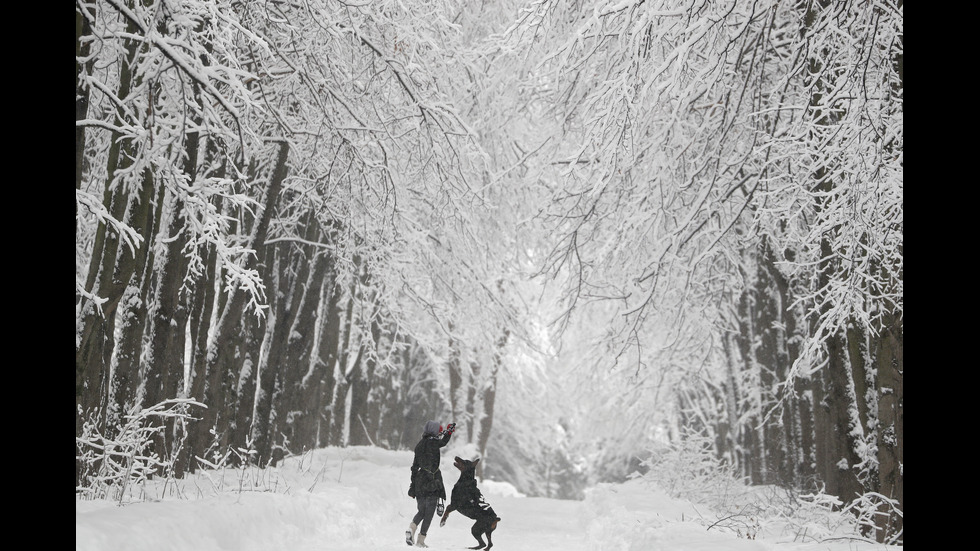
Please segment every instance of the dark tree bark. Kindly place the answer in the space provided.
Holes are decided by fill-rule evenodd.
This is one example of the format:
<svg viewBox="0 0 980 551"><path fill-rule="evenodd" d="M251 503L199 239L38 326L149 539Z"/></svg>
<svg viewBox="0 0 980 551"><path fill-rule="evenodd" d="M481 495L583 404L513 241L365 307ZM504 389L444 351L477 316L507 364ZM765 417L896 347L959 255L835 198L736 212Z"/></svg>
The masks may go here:
<svg viewBox="0 0 980 551"><path fill-rule="evenodd" d="M112 401L109 414L109 427L121 424L123 415L130 413L137 405L137 393L142 381L140 370L140 358L143 348L143 339L146 328L149 309L149 298L153 282L152 273L154 260L153 247L149 246L140 250L137 259L137 266L132 279L130 295L123 300L123 310L119 317L122 324L119 330L120 336L116 347L112 373L111 391ZM145 225L146 230L142 236L150 244L159 229L164 197L164 186L157 186L156 195L152 205L153 212Z"/></svg>
<svg viewBox="0 0 980 551"><path fill-rule="evenodd" d="M323 294L327 302L325 307L326 317L319 345L318 362L324 363L323 370L323 382L320 390L316 395L319 405L314 411L317 416L315 423L317 436L316 445L322 446L337 442L330 440L330 429L337 417L337 406L336 393L338 364L340 360L340 340L342 329L342 317L344 312L342 306L343 293L336 279L336 272L332 271L331 280L325 280L325 288Z"/></svg>
<svg viewBox="0 0 980 551"><path fill-rule="evenodd" d="M884 317L875 355L878 380L878 417L879 425L877 434L880 493L888 498L897 500L899 509L904 510L904 477L903 472L904 452L903 404L904 348L903 317L902 309L894 309L888 311ZM887 537L901 533L904 542L904 518L889 512L879 517L878 541L886 541ZM894 87L895 94L902 95L904 88L904 53L897 53L893 62L900 80ZM897 51L904 52L904 34L898 39L901 45ZM897 267L891 267L897 270L898 279L903 281L903 272ZM898 0L897 7L903 10L904 0ZM903 232L901 228L894 229Z"/></svg>
<svg viewBox="0 0 980 551"><path fill-rule="evenodd" d="M798 486L801 481L802 460L800 419L795 396L780 390L780 385L787 381L791 367L798 357L798 348L791 343L802 338L798 333L796 314L789 307L793 299L790 289L790 283L778 269L775 253L767 240L763 240L758 250L758 271L755 290L756 318L754 325L758 327L759 343L756 359L762 368L761 387L763 413L769 416L770 421L764 425L766 464L766 482L787 486Z"/></svg>
<svg viewBox="0 0 980 551"><path fill-rule="evenodd" d="M174 197L169 224L163 236L165 242L164 253L158 260L161 264L155 268L156 282L151 314L151 328L149 336L149 348L143 376L145 391L143 405L149 407L167 399L177 398L183 379L185 331L188 313L181 299L181 291L188 266L188 260L184 250L188 239L184 227L182 199ZM193 182L197 175L199 136L198 132L190 132L185 145L186 155L183 171L189 182Z"/></svg>
<svg viewBox="0 0 980 551"><path fill-rule="evenodd" d="M861 462L856 452L857 444L855 435L857 419L852 413L857 406L850 363L848 363L845 338L840 335L833 335L828 341L828 363L826 367L826 394L824 398L828 405L828 420L830 424L831 454L828 458L833 466L828 471L838 482L835 494L845 501L850 501L863 493L863 487L858 478L857 465Z"/></svg>
<svg viewBox="0 0 980 551"><path fill-rule="evenodd" d="M297 399L299 386L308 372L316 325L316 313L326 265L325 258L309 246L278 246L280 259L278 271L279 276L275 288L280 289L281 298L278 302L276 323L267 352L268 360L262 367L262 384L253 432L260 461L275 464L282 459L285 450L301 450L303 445L295 440L295 418L304 414L306 406ZM303 225L307 234L302 236L306 242L314 242L318 239L316 226L308 216Z"/></svg>
<svg viewBox="0 0 980 551"><path fill-rule="evenodd" d="M743 473L752 484L765 484L765 453L764 442L758 436L756 427L760 424L761 418L758 411L746 413L747 417L743 422L745 428L742 432L741 446L749 460L743 464ZM737 315L739 330L738 348L742 363L746 370L757 369L754 359L753 345L756 341L755 319L757 321L755 292L750 289L742 293L737 308Z"/></svg>
<svg viewBox="0 0 980 551"><path fill-rule="evenodd" d="M309 397L303 390L304 386L322 378L322 369L318 369L319 362L312 361L319 322L317 316L323 285L331 261L328 254L318 252L311 247L305 252L310 256L305 277L298 277L300 298L286 344L285 365L290 368L292 376L284 390L283 401L289 411L296 412L289 420L289 424L280 431L288 436L292 448L298 451L308 448L308 443L303 441L298 433L298 421L316 411L308 401ZM318 237L318 232L312 230L308 238L311 242ZM311 229L316 230L316 226L310 218L307 223Z"/></svg>
<svg viewBox="0 0 980 551"><path fill-rule="evenodd" d="M448 361L449 383L450 411L452 422L461 423L463 429L466 425L467 418L465 414L466 410L466 402L465 397L466 388L460 351L457 343L454 339L450 339L448 345Z"/></svg>
<svg viewBox="0 0 980 551"><path fill-rule="evenodd" d="M316 262L323 265L319 269L321 275L319 279L311 278L310 284L319 286L316 296L319 304L318 310L323 317L313 319L317 333L316 344L310 369L300 382L297 391L297 401L300 406L301 415L295 421L294 439L303 451L325 445L325 438L332 414L331 410L340 326L340 310L333 261L329 253L319 252Z"/></svg>
<svg viewBox="0 0 980 551"><path fill-rule="evenodd" d="M493 352L491 370L481 390L481 400L483 407L478 436L476 443L481 457L485 457L493 424L497 380L498 374L502 366L505 348L509 339L509 332L505 329L496 344L496 348ZM477 477L483 478L483 460L478 465Z"/></svg>
<svg viewBox="0 0 980 551"><path fill-rule="evenodd" d="M358 446L374 445L370 430L369 399L375 364L374 360L368 359L364 349L367 345L362 343L357 355L351 375L348 379L350 383L350 408L348 421L349 425L349 445Z"/></svg>
<svg viewBox="0 0 980 551"><path fill-rule="evenodd" d="M344 297L345 307L338 354L337 381L336 390L333 403L333 419L329 428L330 432L329 440L336 445L342 445L346 444L343 433L347 416L346 408L347 396L351 386L350 378L352 370L350 366L356 364L360 359L351 356L351 337L353 320L354 296L353 284L351 285L347 296Z"/></svg>
<svg viewBox="0 0 980 551"><path fill-rule="evenodd" d="M116 309L136 266L135 257L126 246L120 247L120 236L103 222L96 231L85 289L106 301L100 307L85 298L81 299L79 332L76 338L76 436L80 435L83 423L88 420L95 421L103 430L108 402L109 366L113 347ZM104 186L104 204L107 211L117 220L123 220L131 199L123 185L113 185L116 173L132 166L133 151L122 154L122 147L131 147L131 141L123 140L118 132L112 132L107 159L107 177ZM126 56L120 61L117 97L128 97L134 84L133 66L140 47L139 40L126 40ZM120 110L115 116L126 123L126 114ZM134 33L137 29L131 21L128 29ZM144 183L143 193L149 185ZM141 246L148 246L145 241Z"/></svg>
<svg viewBox="0 0 980 551"><path fill-rule="evenodd" d="M204 393L204 403L207 407L196 429L198 442L211 440L210 431L214 429L219 449L228 449L231 442L230 430L234 421L235 406L233 402L237 396L238 381L242 365L245 340L241 325L241 321L249 297L246 290L237 287L230 290L214 332L214 338L209 345L207 359L207 383ZM261 211L254 223L249 241L252 249L258 251L263 247L274 208L287 173L288 143L282 142L279 146ZM255 268L259 260L251 256L245 263L245 268Z"/></svg>
<svg viewBox="0 0 980 551"><path fill-rule="evenodd" d="M255 399L255 416L250 429L258 463L264 465L272 462L272 454L279 426L278 409L274 404L281 393L284 365L284 342L294 308L292 301L296 292L290 262L295 260L286 247L274 246L269 251L270 268L267 288L279 290L269 297L268 322L266 326L268 342L264 361L258 366L257 377L257 391Z"/></svg>
<svg viewBox="0 0 980 551"><path fill-rule="evenodd" d="M218 299L213 281L218 278L217 265L217 252L214 245L203 245L198 254L204 259L203 270L195 277L190 285L188 330L191 343L191 353L189 358L188 377L189 398L204 405L207 379L207 367L208 335ZM186 469L193 471L198 467L195 458L204 456L209 441L192 420L188 425L188 437L175 463L175 472L182 472ZM225 167L222 163L213 175L220 177L225 176ZM216 209L220 212L222 204L220 196L216 199ZM203 416L205 412L195 412L197 420Z"/></svg>
<svg viewBox="0 0 980 551"><path fill-rule="evenodd" d="M817 478L817 469L818 461L816 448L815 419L815 410L817 406L817 402L811 398L813 386L809 381L799 377L794 383L797 397L797 415L800 421L800 447L801 463L800 468L801 488L806 491L818 491L820 487Z"/></svg>
<svg viewBox="0 0 980 551"><path fill-rule="evenodd" d="M463 388L461 392L464 403L464 407L465 415L461 421L464 423L466 441L473 444L477 435L476 422L477 424L476 405L477 386L481 378L481 366L475 359L468 362L469 369L464 372L464 377Z"/></svg>
<svg viewBox="0 0 980 551"><path fill-rule="evenodd" d="M876 356L877 360L878 388L878 414L879 428L877 432L877 438L879 469L879 493L890 499L897 500L899 509L904 510L904 481L903 468L904 456L903 399L904 395L903 386L904 365L903 358L904 343L902 318L890 312L885 318L885 324L879 340ZM903 518L894 514L889 510L882 510L882 515L877 518L878 526L878 541L883 541L887 538L903 532Z"/></svg>
<svg viewBox="0 0 980 551"><path fill-rule="evenodd" d="M828 453L824 460L828 462L824 470L829 492L845 501L849 501L863 494L863 488L858 476L857 466L860 462L857 452L858 446L857 435L861 433L860 421L855 413L859 407L855 388L853 368L848 352L847 335L841 331L830 335L826 342L827 365L821 369L824 373L823 384L823 401L826 405L827 438L824 442ZM821 259L818 265L817 282L818 289L828 289L839 261L828 240L824 238L820 242ZM820 173L814 175L819 191L829 194L834 184L821 169ZM820 310L821 315L828 315L831 305L825 303ZM824 206L818 202L817 207L818 213Z"/></svg>
<svg viewBox="0 0 980 551"><path fill-rule="evenodd" d="M357 346L357 354L347 374L349 384L350 404L347 421L349 430L348 443L357 446L374 444L371 428L372 422L370 417L371 407L371 393L378 349L376 337L380 332L377 322L379 314L379 306L376 301L375 291L371 287L371 267L357 258L355 262L359 275L352 298L363 306L370 306L371 312L367 319L360 319L361 329L367 329L367 335L361 334Z"/></svg>
<svg viewBox="0 0 980 551"><path fill-rule="evenodd" d="M90 44L88 40L91 36L91 28L87 17L81 11L82 5L76 4L75 50L76 56L76 123L87 119L90 96L89 86L83 84L83 75L87 73L92 63L80 63L79 59L88 57L90 53ZM76 124L75 160L76 180L76 190L80 190L84 171L84 162L86 139L85 125Z"/></svg>
<svg viewBox="0 0 980 551"><path fill-rule="evenodd" d="M816 476L819 481L825 485L825 491L833 495L839 495L840 484L836 471L836 463L835 458L839 456L838 442L834 435L833 424L830 412L830 403L827 398L826 383L827 376L825 370L821 370L810 376L810 387L813 397L814 451Z"/></svg>
<svg viewBox="0 0 980 551"><path fill-rule="evenodd" d="M269 321L267 316L260 317L247 315L241 319L241 331L243 335L242 358L236 380L229 381L234 393L234 399L229 403L228 414L232 421L228 428L228 446L235 450L254 450L254 444L250 442L251 430L254 418L257 385L263 335L267 329ZM248 456L241 455L243 459L248 460Z"/></svg>
<svg viewBox="0 0 980 551"><path fill-rule="evenodd" d="M720 450L722 456L729 456L735 467L745 475L745 465L746 459L741 444L742 425L739 421L743 391L739 382L739 374L741 370L742 362L738 353L737 336L731 333L723 339L726 360L726 379L722 385L722 391L724 395L725 410L726 416L720 421L724 424L723 437L724 447Z"/></svg>

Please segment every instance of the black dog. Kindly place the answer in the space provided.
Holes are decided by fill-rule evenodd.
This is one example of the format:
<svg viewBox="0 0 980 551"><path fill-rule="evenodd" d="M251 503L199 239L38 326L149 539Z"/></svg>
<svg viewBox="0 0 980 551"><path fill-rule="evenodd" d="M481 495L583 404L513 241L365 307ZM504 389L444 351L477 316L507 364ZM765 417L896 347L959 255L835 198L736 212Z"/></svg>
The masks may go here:
<svg viewBox="0 0 980 551"><path fill-rule="evenodd" d="M480 544L468 549L483 549L490 550L493 545L491 535L500 519L484 498L477 486L475 475L475 467L480 460L468 461L456 456L453 465L461 471L459 479L452 489L451 500L440 521L440 526L444 526L447 518L452 511L457 510L463 515L476 521L470 531ZM482 537L485 533L488 542L485 544Z"/></svg>

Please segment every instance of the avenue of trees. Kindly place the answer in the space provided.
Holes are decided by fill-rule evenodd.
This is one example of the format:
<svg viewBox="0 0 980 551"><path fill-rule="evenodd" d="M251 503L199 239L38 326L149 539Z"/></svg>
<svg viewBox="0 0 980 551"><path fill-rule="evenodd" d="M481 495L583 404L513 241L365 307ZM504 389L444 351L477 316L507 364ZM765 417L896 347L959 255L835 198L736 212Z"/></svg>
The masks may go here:
<svg viewBox="0 0 980 551"><path fill-rule="evenodd" d="M453 419L498 475L525 482L524 492L551 493L554 479L573 485L627 475L643 454L693 433L709 439L715 456L750 482L825 492L874 511L868 536L896 543L903 539L903 1L625 0L376 1L78 0L76 4L76 488L91 488L134 416L156 410L145 449L174 475L220 463L274 464L285 455L327 445L413 446L426 418Z"/></svg>
<svg viewBox="0 0 980 551"><path fill-rule="evenodd" d="M552 170L537 173L551 192L541 216L554 240L541 270L560 281L564 300L557 322L573 332L565 359L584 362L585 382L566 393L585 398L583 437L601 464L625 463L624 447L658 435L648 429L666 424L676 437L690 429L714 438L716 451L752 482L824 490L848 502L861 496L879 504L877 537L901 539L903 491L903 2L803 2L538 2L528 6L506 34L545 77L541 102L553 124L547 134ZM588 398L613 375L620 381L602 399ZM596 403L605 403L610 414L599 424L594 413ZM582 317L601 330L582 332Z"/></svg>

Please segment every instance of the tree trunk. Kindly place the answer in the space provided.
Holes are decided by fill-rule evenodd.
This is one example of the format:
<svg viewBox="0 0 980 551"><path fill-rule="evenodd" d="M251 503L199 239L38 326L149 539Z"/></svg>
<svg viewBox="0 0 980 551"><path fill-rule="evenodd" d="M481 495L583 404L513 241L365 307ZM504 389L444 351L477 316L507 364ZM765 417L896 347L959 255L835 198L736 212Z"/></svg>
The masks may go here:
<svg viewBox="0 0 980 551"><path fill-rule="evenodd" d="M375 363L372 359L365 358L369 355L365 351L366 343L361 343L350 378L350 408L348 421L349 425L349 445L358 446L374 445L371 437L368 413L372 379Z"/></svg>
<svg viewBox="0 0 980 551"><path fill-rule="evenodd" d="M333 404L333 418L330 427L330 441L338 445L346 445L344 430L347 418L346 403L351 384L350 377L352 369L348 366L359 360L351 357L353 330L352 331L354 301L352 287L345 298L346 302L343 320L343 324L340 335L340 342L338 350L337 383Z"/></svg>
<svg viewBox="0 0 980 551"><path fill-rule="evenodd" d="M859 480L857 471L860 459L856 452L859 437L863 432L857 414L857 402L850 363L845 348L845 338L840 335L832 335L828 342L828 357L825 400L827 401L832 443L830 460L833 466L831 472L838 481L836 495L846 502L854 499L863 493L863 488Z"/></svg>
<svg viewBox="0 0 980 551"><path fill-rule="evenodd" d="M337 418L337 402L336 398L337 374L340 357L340 339L342 328L342 300L343 296L341 289L336 280L336 274L331 263L331 278L324 280L325 289L323 291L326 315L323 325L321 338L319 344L318 361L324 363L322 390L316 394L320 404L316 411L316 446L320 447L338 442L330 440L330 429Z"/></svg>
<svg viewBox="0 0 980 551"><path fill-rule="evenodd" d="M108 400L109 367L113 348L116 308L136 267L135 258L126 246L120 251L120 236L102 222L96 232L85 290L105 300L100 307L83 298L80 304L78 330L76 337L76 436L80 435L84 422L91 420L103 429ZM113 185L117 173L131 166L134 153L129 151L121 155L123 140L118 132L113 132L107 159L107 177L104 186L104 205L113 218L123 221L130 198L122 185ZM138 40L129 40L126 44L126 53L119 66L119 83L117 97L124 98L128 96L133 85L132 67L140 46ZM134 23L129 22L129 31L135 31ZM120 112L118 116L124 119L126 114ZM148 246L145 241L140 247ZM124 141L130 147L131 141Z"/></svg>
<svg viewBox="0 0 980 551"><path fill-rule="evenodd" d="M904 373L903 354L903 323L900 316L890 313L885 317L886 322L880 337L876 354L878 381L878 414L879 426L877 437L880 493L888 498L897 500L899 509L904 511L904 494L903 455L904 441L903 418L903 377ZM888 538L903 532L903 518L895 514L890 510L881 510L882 514L877 518L878 528L878 541L884 541Z"/></svg>
<svg viewBox="0 0 980 551"><path fill-rule="evenodd" d="M815 423L814 412L816 408L812 386L809 382L798 377L794 382L797 398L796 403L797 415L799 422L800 476L800 487L805 491L816 492L819 488L817 481L817 457L815 437Z"/></svg>
<svg viewBox="0 0 980 551"><path fill-rule="evenodd" d="M325 260L310 247L301 247L298 251L291 246L281 249L280 275L276 286L284 296L279 302L279 316L268 352L269 362L264 362L263 371L275 369L276 373L271 396L266 394L268 387L263 388L263 399L268 398L271 402L272 417L262 420L261 413L257 413L256 425L259 429L255 435L264 439L265 444L259 455L270 459L274 465L282 458L282 449L298 451L303 447L296 439L296 420L306 414L305 407L298 399L298 388L309 370L310 358L316 324L315 318L325 266ZM303 239L312 243L318 239L315 225L308 219L305 224L306 232ZM266 384L270 378L262 377Z"/></svg>
<svg viewBox="0 0 980 551"><path fill-rule="evenodd" d="M738 381L739 368L742 364L737 351L737 336L731 334L724 336L723 345L725 350L726 364L726 379L722 386L724 394L725 411L726 415L723 421L728 425L725 434L725 445L727 449L727 455L736 469L744 475L747 475L746 466L746 460L741 447L741 436L743 429L739 420L741 399L740 398L741 391Z"/></svg>
<svg viewBox="0 0 980 551"><path fill-rule="evenodd" d="M156 286L151 305L149 343L142 370L144 387L143 406L148 408L168 399L175 399L184 395L184 358L188 312L186 301L182 299L182 290L189 263L184 249L188 241L188 237L183 218L183 201L175 195L170 212L170 220L164 236L164 253L157 258L159 265L154 268ZM154 436L155 448L161 458L173 460L178 449L182 448L187 435L182 424L179 437L175 434L174 419L168 418L165 423L165 429ZM192 131L187 133L184 147L186 154L182 171L187 182L193 184L197 178L200 132ZM200 123L199 117L195 122Z"/></svg>
<svg viewBox="0 0 980 551"><path fill-rule="evenodd" d="M466 406L463 368L460 351L455 340L451 338L448 344L448 353L449 389L451 416L451 422L462 423L462 428L466 426ZM452 330L452 324L449 329Z"/></svg>
<svg viewBox="0 0 980 551"><path fill-rule="evenodd" d="M307 399L308 395L303 391L303 387L315 380L319 381L323 375L320 363L312 360L319 322L317 315L321 301L321 293L330 260L328 255L311 248L306 252L311 257L307 263L309 267L305 279L297 278L297 283L301 284L299 304L288 337L286 351L286 365L291 367L291 372L295 376L289 382L284 399L290 411L297 412L284 432L289 435L293 449L300 450L305 449L306 443L300 440L297 424L301 418L316 414ZM310 237L312 241L317 232L311 232Z"/></svg>
<svg viewBox="0 0 980 551"><path fill-rule="evenodd" d="M151 275L155 257L152 246L147 246L140 249L136 260L137 266L133 275L128 298L123 299L123 310L118 317L123 324L119 329L120 336L113 361L111 389L112 401L109 414L109 426L118 425L122 422L122 416L132 411L138 404L138 391L142 381L140 370L140 361L149 308L148 302L153 282ZM159 230L163 210L164 186L157 186L155 201L146 201L145 209L154 212L141 224L145 229L142 234L144 240L148 245L154 242L154 236Z"/></svg>
<svg viewBox="0 0 980 551"><path fill-rule="evenodd" d="M92 34L88 20L81 12L81 5L76 5L76 95L76 123L87 119L90 96L89 85L82 85L83 76L90 66L90 62L84 65L80 63L78 59L88 57L90 53L90 43L84 39ZM85 126L76 124L76 140L75 144L76 154L75 164L76 174L76 190L80 190L84 171L84 163L86 134ZM76 218L77 216L77 204L76 206Z"/></svg>
<svg viewBox="0 0 980 551"><path fill-rule="evenodd" d="M155 270L157 281L152 305L149 343L144 370L145 395L143 405L149 407L167 399L177 398L182 387L187 310L181 299L181 289L187 272L188 260L184 252L188 237L184 228L182 200L175 197L174 204L170 210L170 221L163 238L165 242L164 253L157 260L159 264ZM197 171L198 132L190 132L186 143L187 155L183 172L190 182L194 182ZM164 458L164 450L158 450Z"/></svg>
<svg viewBox="0 0 980 551"><path fill-rule="evenodd" d="M204 394L207 408L197 428L199 441L208 441L210 431L214 430L219 449L225 450L229 447L231 435L229 431L234 421L235 404L231 403L236 398L244 346L244 339L240 323L249 293L245 290L237 287L230 290L208 348L207 363L207 383ZM289 147L286 142L281 142L261 211L257 215L249 242L253 250L259 251L265 242L271 216L288 169L287 162ZM245 268L254 269L258 260L251 256L245 263Z"/></svg>
<svg viewBox="0 0 980 551"><path fill-rule="evenodd" d="M798 357L798 348L790 344L802 336L797 334L798 325L795 314L789 307L793 300L790 290L790 283L779 270L776 257L769 241L764 238L758 249L758 273L754 289L756 298L754 312L757 318L753 325L758 328L759 342L757 360L761 369L760 385L762 413L769 416L770 421L765 424L766 475L768 483L790 486L799 485L802 467L801 430L798 408L794 402L798 399L790 393L780 390L780 385L787 381L792 365Z"/></svg>
<svg viewBox="0 0 980 551"><path fill-rule="evenodd" d="M847 502L864 493L857 471L860 459L856 452L859 440L863 435L863 427L858 416L859 406L855 388L853 367L848 357L847 334L836 332L826 337L826 364L823 382L823 401L826 405L826 444L828 453L824 460L828 462L824 470L829 491ZM815 76L811 86L806 117L818 128L832 124L840 119L840 113L824 108L824 92L835 84L823 81L823 75L832 73L833 67L824 67L824 60L814 54L807 62L808 73ZM840 259L831 244L830 236L825 232L819 242L820 257L817 267L817 290L829 292L834 273L839 269ZM837 184L831 176L832 166L818 166L812 175L815 198L814 210L817 217L828 211L827 204ZM805 4L803 33L812 29L821 10L829 10L832 3L826 0ZM825 303L820 307L820 317L828 316L832 305Z"/></svg>
<svg viewBox="0 0 980 551"><path fill-rule="evenodd" d="M825 370L820 370L810 376L810 386L813 397L814 451L815 462L814 466L818 480L824 485L826 492L832 495L839 495L840 489L840 480L836 475L835 458L839 456L837 441L834 437L833 426L830 413L830 402L828 401L825 381L827 377Z"/></svg>
<svg viewBox="0 0 980 551"><path fill-rule="evenodd" d="M215 310L216 292L214 281L218 278L217 269L217 252L214 245L203 245L199 253L204 260L204 268L193 280L190 285L188 330L191 348L188 369L188 397L200 403L205 403L205 391L207 379L207 351L208 335ZM182 473L185 469L196 470L197 464L193 459L204 456L208 442L194 422L188 424L188 436L186 444L175 462L175 472ZM223 164L214 175L219 178L224 176L225 168ZM221 212L222 202L220 195L215 202L216 211ZM204 412L194 412L203 416Z"/></svg>
<svg viewBox="0 0 980 551"><path fill-rule="evenodd" d="M487 448L493 423L496 392L497 378L503 362L504 350L509 339L509 332L505 329L502 335L498 340L492 358L493 364L488 377L482 386L481 397L483 408L478 436L476 442L481 458L485 458ZM484 460L478 466L477 476L482 480Z"/></svg>
<svg viewBox="0 0 980 551"><path fill-rule="evenodd" d="M268 288L277 290L270 298L265 335L263 339L264 356L257 368L257 390L255 396L254 418L251 423L250 432L258 465L274 464L273 451L279 427L279 410L276 406L276 398L281 393L282 373L285 368L283 360L285 333L291 323L290 317L293 310L290 301L295 289L289 284L291 271L289 253L285 248L276 246L271 248L268 255L271 265L269 279L266 284Z"/></svg>
<svg viewBox="0 0 980 551"><path fill-rule="evenodd" d="M254 450L254 444L250 441L251 429L255 414L255 405L258 381L258 366L262 353L262 336L267 329L269 321L268 316L257 316L247 315L242 318L240 328L242 335L240 353L241 357L233 379L229 375L228 384L234 394L226 409L231 422L227 428L227 447L236 450ZM240 455L242 459L248 461L250 456Z"/></svg>
<svg viewBox="0 0 980 551"><path fill-rule="evenodd" d="M765 469L766 461L765 442L759 426L761 421L762 405L758 400L751 398L755 394L750 394L746 399L746 406L749 410L741 414L745 417L742 423L746 429L742 431L742 441L741 446L748 459L745 464L745 472L750 483L756 485L764 484L766 479ZM756 362L754 346L757 340L755 322L757 318L755 294L751 288L743 292L738 304L739 336L739 351L745 371L757 373L760 369ZM748 388L745 392L752 393L759 389Z"/></svg>
<svg viewBox="0 0 980 551"><path fill-rule="evenodd" d="M366 319L358 320L363 333L358 336L357 356L347 377L350 384L350 407L348 415L348 444L353 445L374 445L371 428L373 423L371 417L371 394L378 351L380 330L377 324L380 306L377 304L375 291L370 287L372 278L371 267L358 258L354 262L359 271L359 277L352 297L358 302L359 312L369 306L370 312ZM363 334L364 325L367 329L367 334Z"/></svg>
<svg viewBox="0 0 980 551"><path fill-rule="evenodd" d="M321 447L321 434L325 434L331 415L330 407L334 383L334 371L336 364L337 344L339 340L340 310L337 302L335 269L329 253L320 252L315 262L322 265L319 279L311 278L311 284L319 287L316 296L318 300L318 314L311 320L315 325L315 352L309 371L299 384L297 401L301 406L302 413L295 422L294 439L302 451Z"/></svg>

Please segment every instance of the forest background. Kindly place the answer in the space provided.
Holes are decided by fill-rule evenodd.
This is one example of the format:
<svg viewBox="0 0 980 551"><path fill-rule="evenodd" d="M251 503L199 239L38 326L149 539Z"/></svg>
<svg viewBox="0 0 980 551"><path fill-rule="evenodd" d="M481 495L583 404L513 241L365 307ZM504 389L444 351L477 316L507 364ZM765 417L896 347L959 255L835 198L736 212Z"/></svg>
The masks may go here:
<svg viewBox="0 0 980 551"><path fill-rule="evenodd" d="M749 482L824 492L868 514L868 536L901 543L903 531L903 2L629 0L371 1L77 0L76 5L76 493L92 496L107 491L115 449L142 433L139 461L173 475L246 461L265 466L313 448L338 445L413 446L426 419L458 422L463 437L485 456L483 475L507 481L529 495L576 498L592 483L624 479L669 446L707 446L719 464Z"/></svg>

